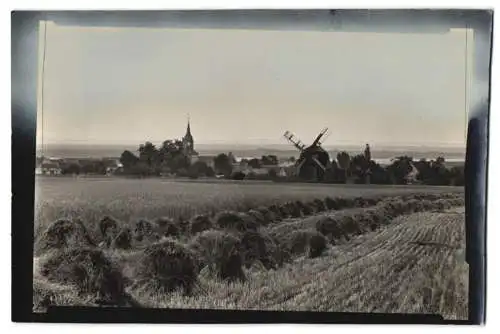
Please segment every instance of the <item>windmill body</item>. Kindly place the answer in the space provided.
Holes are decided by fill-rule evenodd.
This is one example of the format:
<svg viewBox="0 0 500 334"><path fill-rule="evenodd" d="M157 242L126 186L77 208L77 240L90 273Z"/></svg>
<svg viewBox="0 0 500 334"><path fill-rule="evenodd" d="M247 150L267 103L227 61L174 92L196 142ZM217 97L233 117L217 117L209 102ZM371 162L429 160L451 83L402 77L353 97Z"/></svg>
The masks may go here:
<svg viewBox="0 0 500 334"><path fill-rule="evenodd" d="M299 158L296 162L297 174L301 179L309 181L321 181L325 179L325 174L331 167L330 158L328 152L321 147L321 140L329 130L325 127L319 134L311 145L307 146L289 131L285 132L284 137L301 152Z"/></svg>

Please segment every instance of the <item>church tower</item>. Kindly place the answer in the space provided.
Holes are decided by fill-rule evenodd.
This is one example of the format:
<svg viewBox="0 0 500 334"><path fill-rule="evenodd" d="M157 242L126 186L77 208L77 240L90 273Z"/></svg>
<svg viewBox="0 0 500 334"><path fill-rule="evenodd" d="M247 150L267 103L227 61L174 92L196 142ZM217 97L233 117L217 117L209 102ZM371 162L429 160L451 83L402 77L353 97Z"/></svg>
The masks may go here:
<svg viewBox="0 0 500 334"><path fill-rule="evenodd" d="M188 120L186 133L182 140L182 141L186 155L191 156L195 155L196 153L194 150L194 141L190 128L190 120L188 115Z"/></svg>

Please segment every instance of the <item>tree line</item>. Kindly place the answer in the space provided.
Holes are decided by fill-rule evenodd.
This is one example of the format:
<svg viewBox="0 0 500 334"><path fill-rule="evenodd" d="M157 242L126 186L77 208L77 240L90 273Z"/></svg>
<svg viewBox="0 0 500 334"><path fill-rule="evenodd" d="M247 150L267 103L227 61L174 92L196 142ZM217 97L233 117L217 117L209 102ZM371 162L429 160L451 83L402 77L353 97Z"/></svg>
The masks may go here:
<svg viewBox="0 0 500 334"><path fill-rule="evenodd" d="M365 154L360 154L352 156L345 152L340 152L337 156L337 160L332 161L332 167L327 176L327 181L338 183L345 183L350 182L354 183L389 184L400 184L417 183L429 185L450 185L463 186L465 183L464 170L464 166L455 166L448 168L443 157L439 157L434 160L421 159L416 161L410 156L400 156L393 159L390 165L384 166L377 163Z"/></svg>
<svg viewBox="0 0 500 334"><path fill-rule="evenodd" d="M431 185L454 185L461 186L465 185L464 172L464 165L447 168L444 157L438 157L434 160L428 160L424 159L416 160L409 156L401 156L394 158L390 165L383 166L372 159L368 144L363 152L352 156L344 151L339 153L331 162L331 166L326 172L322 182L339 183L406 184L410 182ZM191 161L190 157L186 155L182 141L178 140L166 140L158 147L149 142L140 145L136 155L128 150L124 151L119 159L123 167L116 173L137 176L157 176L169 174L179 176L195 178L200 177L213 177L217 175L222 175L226 178L237 179L263 179L281 181L295 181L298 177L291 175L279 176L275 168L270 168L267 174L244 173L240 171L234 171L235 157L230 153L222 153L214 157L212 163L208 164L204 161ZM107 174L106 162L97 160L90 160L80 164L62 164L62 174ZM276 155L265 155L260 158L244 159L239 163L255 169L266 167L278 166L279 162ZM295 163L295 158L290 156L289 161ZM408 178L414 172L413 181Z"/></svg>

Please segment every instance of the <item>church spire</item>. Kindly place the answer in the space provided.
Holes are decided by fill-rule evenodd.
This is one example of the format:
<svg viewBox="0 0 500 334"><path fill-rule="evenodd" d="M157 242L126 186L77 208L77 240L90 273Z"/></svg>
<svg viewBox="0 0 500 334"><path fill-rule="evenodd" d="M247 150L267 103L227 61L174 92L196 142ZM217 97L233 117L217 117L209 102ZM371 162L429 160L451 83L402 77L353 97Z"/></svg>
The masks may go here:
<svg viewBox="0 0 500 334"><path fill-rule="evenodd" d="M191 136L190 125L190 116L188 113L188 118L187 127L186 136Z"/></svg>

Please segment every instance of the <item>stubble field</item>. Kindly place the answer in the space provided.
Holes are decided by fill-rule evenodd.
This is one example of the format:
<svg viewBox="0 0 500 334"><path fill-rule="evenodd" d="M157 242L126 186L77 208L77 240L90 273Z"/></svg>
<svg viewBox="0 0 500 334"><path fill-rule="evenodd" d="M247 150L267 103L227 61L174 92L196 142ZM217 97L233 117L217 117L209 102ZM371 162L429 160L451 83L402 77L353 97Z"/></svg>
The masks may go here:
<svg viewBox="0 0 500 334"><path fill-rule="evenodd" d="M173 218L188 218L196 214L216 213L222 209L227 210L244 211L255 207L294 200L301 200L305 201L328 196L335 197L357 197L383 195L393 196L406 194L425 193L462 192L462 188L454 187L357 185L285 184L276 184L268 182L248 181L226 181L222 180L204 181L174 181L166 179L146 179L142 180L132 179L100 178L71 178L37 177L35 186L36 202L35 227L45 226L58 218L79 216L85 221L98 221L105 215L110 215L128 223L141 218L153 219L163 215Z"/></svg>
<svg viewBox="0 0 500 334"><path fill-rule="evenodd" d="M45 178L37 180L37 217L35 227L35 248L39 250L35 257L34 308L40 310L50 304L63 305L103 305L102 299L114 299L106 303L141 307L170 308L203 308L358 312L436 313L452 319L464 319L467 315L467 267L461 255L465 247L464 234L463 190L459 188L410 186L402 187L297 184L233 183L193 181L180 182L151 180L66 179ZM130 228L131 244L127 247L118 247L116 242L107 243L99 222L106 214L115 218L119 226L116 232ZM168 223L178 227L173 234L154 227L154 235L147 235L137 229L137 221L142 218L155 224L155 219L164 215L172 219ZM87 237L82 238L70 223L55 236L65 242L55 242L53 238L47 243L48 230L59 218L80 219ZM210 225L199 231L193 231L193 215L205 215ZM111 282L119 282L118 300L115 292L108 292ZM114 270L111 276L103 268L109 266ZM234 210L223 217L220 210ZM187 255L191 259L190 266L183 262ZM189 221L187 228L179 226L184 220ZM83 270L86 276L82 282L80 274ZM81 249L89 251L81 256Z"/></svg>

